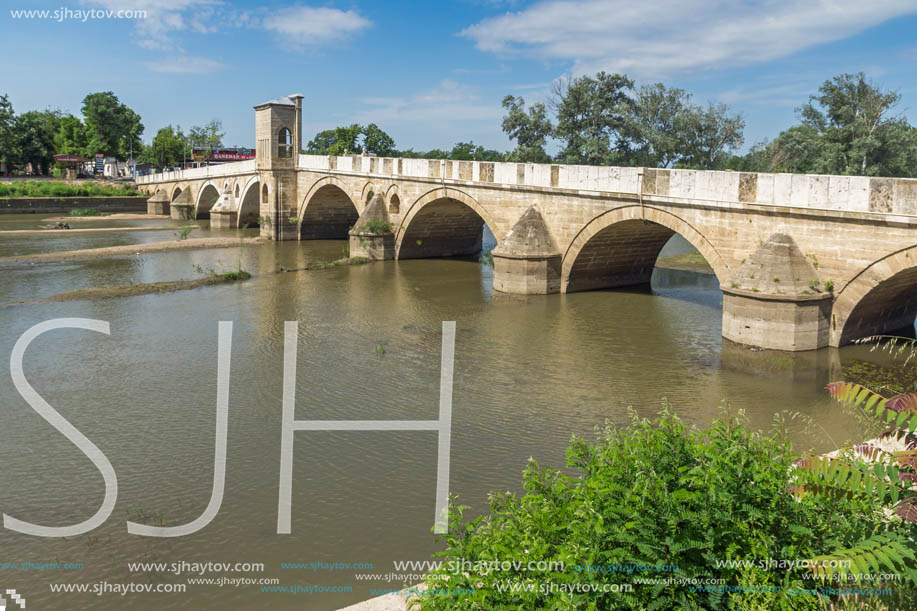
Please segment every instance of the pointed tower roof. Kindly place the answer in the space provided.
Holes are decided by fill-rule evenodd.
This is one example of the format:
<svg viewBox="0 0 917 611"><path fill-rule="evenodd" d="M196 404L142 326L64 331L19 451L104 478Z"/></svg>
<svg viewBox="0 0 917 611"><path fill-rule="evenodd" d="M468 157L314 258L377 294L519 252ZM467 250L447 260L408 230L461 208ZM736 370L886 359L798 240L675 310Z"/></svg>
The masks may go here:
<svg viewBox="0 0 917 611"><path fill-rule="evenodd" d="M737 270L730 280L730 286L737 289L768 295L800 296L817 294L820 283L816 270L789 235L776 233L757 249Z"/></svg>
<svg viewBox="0 0 917 611"><path fill-rule="evenodd" d="M533 205L525 212L506 235L503 240L494 250L494 254L513 257L553 256L559 253L542 217L540 211Z"/></svg>
<svg viewBox="0 0 917 611"><path fill-rule="evenodd" d="M254 106L255 109L258 109L273 105L276 106L296 106L296 99L302 99L304 96L300 93L297 93L284 96L259 104Z"/></svg>

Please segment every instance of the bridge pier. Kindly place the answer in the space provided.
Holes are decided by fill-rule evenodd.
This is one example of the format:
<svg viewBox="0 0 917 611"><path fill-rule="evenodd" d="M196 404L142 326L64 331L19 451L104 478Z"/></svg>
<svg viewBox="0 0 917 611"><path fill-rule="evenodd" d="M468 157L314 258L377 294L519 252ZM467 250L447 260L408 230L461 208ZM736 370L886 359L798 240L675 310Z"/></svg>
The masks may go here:
<svg viewBox="0 0 917 611"><path fill-rule="evenodd" d="M191 193L191 189L187 188L182 190L180 194L171 202L170 209L170 217L174 220L194 220L195 216L195 207Z"/></svg>
<svg viewBox="0 0 917 611"><path fill-rule="evenodd" d="M833 295L825 290L813 265L807 260L791 237L784 234L774 234L740 266L723 290L723 337L732 341L761 348L788 351L814 350L828 345Z"/></svg>
<svg viewBox="0 0 917 611"><path fill-rule="evenodd" d="M169 199L165 192L160 190L147 200L147 215L169 215L170 211L170 204Z"/></svg>
<svg viewBox="0 0 917 611"><path fill-rule="evenodd" d="M562 266L560 253L556 248L542 216L536 207L532 206L521 217L502 241L492 252L494 268L494 290L508 293L525 294L547 294L559 292Z"/></svg>
<svg viewBox="0 0 917 611"><path fill-rule="evenodd" d="M218 200L210 210L210 226L211 230L230 230L238 227L238 213L232 193L231 187L227 184L224 188L223 192Z"/></svg>
<svg viewBox="0 0 917 611"><path fill-rule="evenodd" d="M395 251L395 245L393 227L388 215L383 197L380 193L375 193L356 223L349 233L349 251L351 257L365 257L372 260L383 260L394 259Z"/></svg>

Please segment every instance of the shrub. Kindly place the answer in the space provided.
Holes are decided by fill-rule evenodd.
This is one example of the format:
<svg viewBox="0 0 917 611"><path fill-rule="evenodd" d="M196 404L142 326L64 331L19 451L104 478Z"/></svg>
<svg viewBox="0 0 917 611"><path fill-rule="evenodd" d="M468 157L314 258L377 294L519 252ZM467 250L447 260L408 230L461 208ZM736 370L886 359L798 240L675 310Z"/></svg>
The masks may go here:
<svg viewBox="0 0 917 611"><path fill-rule="evenodd" d="M448 533L439 537L446 547L439 555L446 561L563 561L562 571L452 571L446 563L427 577L426 587L441 589L474 589L473 595L423 597L417 603L421 609L543 608L558 609L816 609L821 603L812 595L789 596L780 592L791 587L812 588L807 570L767 567L767 560L801 560L853 545L881 527L883 515L873 503L859 496L824 497L812 494L797 500L790 492L795 455L781 433L749 432L742 417L717 419L707 430L688 428L666 408L655 422L635 418L624 428L605 428L594 445L575 437L567 450L567 467L575 471L574 476L530 462L523 475L525 494L499 493L491 495L489 513L467 522L463 517L467 507L450 504ZM631 584L632 591L602 592L539 591L539 584ZM727 586L763 587L772 589L730 593L677 583L678 579L721 578ZM583 568L614 565L677 566L675 573L622 573ZM532 590L510 588L511 584L536 584ZM662 583L640 584L642 578L662 578ZM722 566L719 562L752 561Z"/></svg>
<svg viewBox="0 0 917 611"><path fill-rule="evenodd" d="M9 183L0 183L0 197L66 197L89 196L147 196L132 187L124 186L101 185L89 183L70 184L58 181L17 181Z"/></svg>
<svg viewBox="0 0 917 611"><path fill-rule="evenodd" d="M393 223L381 219L375 218L371 218L364 223L360 229L364 232L372 234L379 235L393 232Z"/></svg>
<svg viewBox="0 0 917 611"><path fill-rule="evenodd" d="M180 228L177 234L178 240L185 240L189 236L194 227L193 223Z"/></svg>

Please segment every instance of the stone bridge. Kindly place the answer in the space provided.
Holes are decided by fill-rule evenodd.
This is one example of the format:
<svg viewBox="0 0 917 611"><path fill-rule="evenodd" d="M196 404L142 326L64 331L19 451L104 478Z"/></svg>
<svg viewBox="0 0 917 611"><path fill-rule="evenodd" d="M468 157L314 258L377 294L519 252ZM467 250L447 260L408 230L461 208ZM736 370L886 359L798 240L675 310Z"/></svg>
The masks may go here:
<svg viewBox="0 0 917 611"><path fill-rule="evenodd" d="M917 310L917 180L869 177L782 174L366 157L301 155L301 96L297 94L255 106L256 156L254 160L140 177L139 188L150 194L149 211L179 218L210 218L213 229L260 225L262 235L277 240L350 239L351 255L395 259L475 255L481 251L482 229L486 223L499 243L494 250L494 289L510 293L549 294L648 284L660 249L676 232L697 248L714 270L723 292L723 337L743 344L792 351L842 345L869 335L913 329Z"/></svg>

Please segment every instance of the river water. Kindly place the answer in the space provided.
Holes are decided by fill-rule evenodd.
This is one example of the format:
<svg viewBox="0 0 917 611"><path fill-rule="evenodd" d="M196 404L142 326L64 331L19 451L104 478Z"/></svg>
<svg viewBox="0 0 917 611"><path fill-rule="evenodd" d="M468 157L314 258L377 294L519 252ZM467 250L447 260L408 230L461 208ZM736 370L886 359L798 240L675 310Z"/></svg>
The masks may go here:
<svg viewBox="0 0 917 611"><path fill-rule="evenodd" d="M74 263L0 264L0 304L27 301L78 288L197 277L196 269L234 270L240 265L254 275L248 282L166 294L107 300L0 306L0 354L5 362L19 336L33 325L53 318L80 317L109 321L112 335L61 329L36 338L25 355L25 375L38 393L100 448L118 473L118 500L110 519L90 534L68 539L42 539L0 529L0 563L82 563L83 569L0 570L3 588L16 588L34 609L336 609L370 597L370 588L400 587L401 581L359 580L356 575L398 573L392 561L428 559L438 548L431 533L435 501L437 436L434 432L296 432L295 437L291 535L276 535L280 451L284 321L299 321L296 419L437 419L442 320L457 321L450 490L476 512L486 509L488 491L518 490L527 458L559 467L572 434L591 436L596 425L627 423L630 408L640 416L653 417L666 398L685 421L705 426L727 402L731 411L744 410L754 426L768 427L778 411L796 411L813 421L804 427L798 417L790 429L797 448L824 451L860 437L854 420L826 398L823 387L847 359L878 359L861 346L796 355L749 351L721 340L721 296L715 276L657 268L651 288L526 297L492 292L492 269L472 260L414 260L276 274L276 270L340 258L343 241L279 242L209 251L183 251ZM17 393L7 365L0 370L1 512L22 520L49 525L76 524L96 513L105 492L102 477L85 455L33 411ZM127 534L125 521L178 526L196 519L208 504L212 487L218 323L233 320L226 488L222 507L212 523L194 535L171 539L150 539ZM48 584L187 584L188 573L128 567L128 563L263 563L265 570L213 571L202 578L277 578L280 585L351 588L349 592L263 593L259 585L188 585L186 593L53 594ZM0 256L171 239L175 230L50 236L0 235ZM373 569L283 569L282 563L370 563ZM30 228L41 222L33 216L0 216L0 229ZM684 252L684 244L673 242L666 252ZM151 221L124 221L121 225L151 226Z"/></svg>

